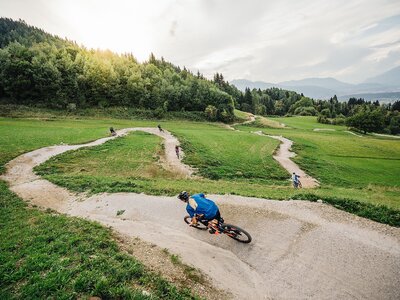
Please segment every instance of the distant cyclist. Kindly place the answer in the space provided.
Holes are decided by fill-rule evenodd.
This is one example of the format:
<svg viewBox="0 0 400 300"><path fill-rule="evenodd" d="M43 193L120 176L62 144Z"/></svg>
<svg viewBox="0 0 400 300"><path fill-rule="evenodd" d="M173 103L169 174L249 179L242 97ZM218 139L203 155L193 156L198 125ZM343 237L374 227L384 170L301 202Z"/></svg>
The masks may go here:
<svg viewBox="0 0 400 300"><path fill-rule="evenodd" d="M180 158L180 148L177 144L175 147L175 151L178 159Z"/></svg>
<svg viewBox="0 0 400 300"><path fill-rule="evenodd" d="M196 225L199 220L204 221L208 224L210 234L211 233L216 233L218 227L218 223L224 223L222 218L218 207L212 200L205 198L205 194L201 193L190 196L189 192L183 191L178 195L178 198L187 204L186 209L191 218L190 226Z"/></svg>
<svg viewBox="0 0 400 300"><path fill-rule="evenodd" d="M160 124L157 126L160 132L164 132L164 130L162 129Z"/></svg>
<svg viewBox="0 0 400 300"><path fill-rule="evenodd" d="M302 188L302 185L299 179L301 177L298 175L294 172L293 171L292 177L293 187L296 188Z"/></svg>
<svg viewBox="0 0 400 300"><path fill-rule="evenodd" d="M117 134L113 127L110 127L110 130L109 128L111 136L116 136Z"/></svg>

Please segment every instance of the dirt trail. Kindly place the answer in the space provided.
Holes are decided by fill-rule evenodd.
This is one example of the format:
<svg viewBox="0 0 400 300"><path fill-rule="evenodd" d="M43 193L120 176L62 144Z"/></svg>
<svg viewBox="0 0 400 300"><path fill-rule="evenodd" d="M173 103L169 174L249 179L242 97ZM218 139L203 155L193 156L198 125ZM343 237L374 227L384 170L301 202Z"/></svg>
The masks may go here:
<svg viewBox="0 0 400 300"><path fill-rule="evenodd" d="M343 131L345 132L353 135L359 137L364 137L351 131Z"/></svg>
<svg viewBox="0 0 400 300"><path fill-rule="evenodd" d="M83 195L72 193L34 175L32 169L50 157L85 145L47 147L19 156L8 164L6 174L1 178L8 182L12 191L31 203L72 215L98 221L127 236L136 237L155 244L181 256L183 261L201 269L211 277L218 287L231 291L235 299L400 299L400 229L357 217L324 204L299 201L277 201L227 195L209 195L219 206L226 221L243 227L253 235L253 243L246 245L238 243L225 236L215 236L189 227L181 220L185 214L184 205L174 197L152 196L131 193L101 194L87 198ZM99 144L111 138L105 138L85 146ZM117 210L126 210L122 215L116 216Z"/></svg>
<svg viewBox="0 0 400 300"><path fill-rule="evenodd" d="M256 118L253 114L249 114L248 116L248 120L242 123L238 123L242 125L244 124L248 124L253 122L257 119Z"/></svg>
<svg viewBox="0 0 400 300"><path fill-rule="evenodd" d="M266 135L261 131L257 131L252 133L272 138L279 140L281 143L279 148L277 152L273 157L283 168L287 170L290 175L294 172L300 176L300 180L303 188L314 188L319 186L319 182L314 178L306 174L297 164L293 162L290 158L294 157L296 154L290 150L294 142L290 140L281 136ZM241 124L247 124L255 121L256 117L249 113L249 120L242 123L237 123L232 125L225 125L225 127L232 130L237 130L233 126Z"/></svg>
<svg viewBox="0 0 400 300"><path fill-rule="evenodd" d="M300 179L303 188L313 188L319 186L319 182L315 179L307 174L294 162L290 158L294 157L296 154L290 150L293 144L294 143L290 140L281 136L275 136L262 134L261 130L253 133L260 135L265 136L279 140L281 143L276 155L272 157L279 162L283 168L284 168L288 171L290 175L294 172L298 175L300 175Z"/></svg>
<svg viewBox="0 0 400 300"><path fill-rule="evenodd" d="M249 120L242 122L238 123L234 123L230 125L228 124L222 123L222 127L232 130L240 131L236 129L235 130L234 126L239 125L243 125L251 123L255 121L256 119L256 118L253 114L249 113L248 112L247 119Z"/></svg>
<svg viewBox="0 0 400 300"><path fill-rule="evenodd" d="M117 131L117 134L120 136L125 135L133 131L143 131L162 137L164 140L165 156L165 160L162 162L165 168L171 170L177 174L184 177L192 177L195 170L189 166L182 163L181 160L184 155L183 151L180 151L180 159L177 158L175 151L175 146L180 144L179 140L166 130L161 131L157 128L128 128Z"/></svg>

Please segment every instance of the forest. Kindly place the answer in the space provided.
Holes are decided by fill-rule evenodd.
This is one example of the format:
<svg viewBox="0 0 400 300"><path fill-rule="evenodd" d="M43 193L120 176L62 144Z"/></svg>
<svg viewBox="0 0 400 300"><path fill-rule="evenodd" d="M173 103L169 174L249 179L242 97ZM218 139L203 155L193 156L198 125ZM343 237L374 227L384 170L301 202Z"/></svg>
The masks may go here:
<svg viewBox="0 0 400 300"><path fill-rule="evenodd" d="M157 110L161 113L169 111L193 111L208 112L211 119L228 122L233 120L234 102L232 96L222 90L211 80L205 79L200 73L194 74L185 68L182 69L162 59L156 59L152 53L147 62L139 63L131 53L117 54L107 50L88 49L78 45L74 42L51 35L35 27L27 25L24 21L13 21L12 19L0 18L0 100L7 103L61 109L70 109L92 107L124 106L148 110Z"/></svg>

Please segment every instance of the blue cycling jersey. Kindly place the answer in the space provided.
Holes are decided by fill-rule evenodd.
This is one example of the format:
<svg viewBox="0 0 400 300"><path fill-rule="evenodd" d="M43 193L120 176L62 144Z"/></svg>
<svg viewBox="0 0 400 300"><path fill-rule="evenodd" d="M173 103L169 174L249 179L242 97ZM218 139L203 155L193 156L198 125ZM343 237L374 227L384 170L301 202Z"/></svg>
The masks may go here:
<svg viewBox="0 0 400 300"><path fill-rule="evenodd" d="M202 194L196 194L191 196L189 199L186 209L190 216L191 217L193 217L195 213L196 214L204 214L204 218L207 220L211 220L216 215L218 211L218 207L217 206L212 200L206 199L204 194L200 193Z"/></svg>

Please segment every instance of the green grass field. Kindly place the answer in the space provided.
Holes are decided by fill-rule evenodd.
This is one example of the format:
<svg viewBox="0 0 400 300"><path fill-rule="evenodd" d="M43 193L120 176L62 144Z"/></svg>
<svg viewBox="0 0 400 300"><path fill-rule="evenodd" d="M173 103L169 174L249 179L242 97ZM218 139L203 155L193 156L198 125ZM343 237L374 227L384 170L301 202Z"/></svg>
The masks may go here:
<svg viewBox="0 0 400 300"><path fill-rule="evenodd" d="M250 179L254 181L282 183L281 181L287 179L288 175L272 157L272 153L279 144L277 141L246 133L229 131L219 126L199 123L175 123L171 122L163 124L163 127L168 129L179 138L187 155L185 162L198 168L201 175L210 179L246 180ZM162 155L161 138L145 133L137 132L125 137L94 148L82 149L56 157L38 169L42 175L51 174L86 174L92 176L97 175L115 177L150 178L156 179L163 178L167 179L176 177L156 164L158 157ZM136 126L143 126L147 125L139 122Z"/></svg>
<svg viewBox="0 0 400 300"><path fill-rule="evenodd" d="M96 296L105 299L194 299L189 290L179 290L163 279L158 275L148 271L143 265L132 257L120 251L118 246L113 237L111 230L92 222L48 212L27 208L26 203L8 191L4 183L0 182L0 279L0 299L84 299L90 296ZM142 290L151 291L152 296L142 295Z"/></svg>
<svg viewBox="0 0 400 300"><path fill-rule="evenodd" d="M162 141L160 137L148 133L137 131L126 136L93 148L83 148L77 151L70 152L66 155L54 157L38 169L42 175L49 174L67 174L76 175L95 176L100 174L106 177L111 177L156 178L175 178L176 176L163 168L157 163L159 159L163 154Z"/></svg>
<svg viewBox="0 0 400 300"><path fill-rule="evenodd" d="M229 130L220 126L197 124L188 124L184 126L176 126L176 124L166 125L180 140L183 144L183 148L187 153L187 157L184 162L199 169L202 176L212 179L221 179L238 180L249 179L254 182L273 181L278 184L288 178L287 172L271 157L279 143L278 141L246 133Z"/></svg>
<svg viewBox="0 0 400 300"><path fill-rule="evenodd" d="M148 271L141 263L120 250L111 231L93 222L68 217L48 211L44 212L27 206L26 203L10 192L4 182L0 181L0 299L84 299L90 296L96 296L106 299L194 299L190 291L177 289L158 275ZM82 121L74 121L70 120L54 121L11 119L0 119L0 154L2 171L6 162L22 153L45 146L62 143L82 143L105 136L110 125L118 128L135 126L135 122L111 120L97 121L92 120ZM141 169L141 165L152 165L154 160L153 155L160 151L158 137L137 133L144 143L136 147L148 146L144 161L139 157L136 161L138 173ZM151 296L142 295L142 290L151 291ZM142 121L140 125L148 124ZM156 126L154 122L148 125ZM150 145L157 145L154 149Z"/></svg>
<svg viewBox="0 0 400 300"><path fill-rule="evenodd" d="M68 144L76 144L91 141L107 135L109 127L119 128L132 127L136 126L138 123L125 120L72 120L66 119L59 121L52 119L20 119L0 118L0 154L0 168L2 168L5 163L18 155L41 147L63 143ZM139 123L143 126L155 126L157 122L145 122L143 121ZM0 173L4 170L0 169Z"/></svg>
<svg viewBox="0 0 400 300"><path fill-rule="evenodd" d="M278 129L262 128L266 133L279 134L292 138L295 142L295 149L299 154L295 159L300 165L314 176L321 180L321 188L310 190L293 190L290 185L289 176L270 156L278 144L275 140L249 133L232 131L215 124L170 121L161 123L163 127L171 131L179 137L187 154L186 162L196 167L205 178L200 180L176 179L167 172L160 170L154 159L159 153L159 139L146 135L133 135L125 139L112 141L96 148L84 149L58 156L56 165L52 159L38 170L53 182L77 191L89 190L94 193L128 191L155 194L175 194L181 190L202 191L209 193L227 193L275 199L325 199L334 198L355 200L363 203L382 204L395 209L400 209L398 184L395 179L397 175L397 159L387 163L384 157L392 155L396 158L399 141L379 138L359 138L343 131L344 127L316 123L314 118L293 118L276 119L280 122L288 124L290 128ZM107 135L108 126L113 126L117 128L140 126L156 126L157 122L117 120L74 120L46 121L10 119L0 121L9 127L1 126L1 130L18 133L10 138L18 140L20 149L18 153L54 143L73 140L74 134L79 132L79 142ZM334 165L341 160L354 165L360 160L360 168L371 169L371 176L360 177L357 171L348 175L345 168L352 169L344 164ZM358 149L359 139L365 143L364 152L357 151L358 156L366 156L370 158L354 158L354 160L339 156L345 154L347 149ZM2 150L9 159L16 154L16 143L4 143ZM142 144L144 136L153 142L153 148L145 155L142 148L134 147ZM137 159L138 155L152 163L146 166L150 172L139 172ZM387 169L383 169L382 165L365 164L365 160L382 161L388 165ZM242 131L261 130L248 126L238 126ZM314 128L329 128L337 131L313 131ZM41 140L37 138L43 130L47 136ZM337 149L338 153L332 155L332 149ZM32 145L33 138L38 147ZM1 138L9 139L4 133ZM108 168L106 161L111 161Z"/></svg>
<svg viewBox="0 0 400 300"><path fill-rule="evenodd" d="M233 131L216 124L171 121L162 122L162 126L175 134L181 141L187 155L185 162L198 168L203 179L180 179L160 167L157 159L162 153L161 138L139 131L99 146L65 153L52 159L37 168L38 172L51 181L75 191L89 191L93 193L126 191L173 195L182 190L197 192L243 195L274 199L299 199L315 201L321 199L341 209L384 223L400 227L400 190L399 183L400 141L382 138L364 137L360 138L345 132L345 127L317 124L314 118L292 118L274 119L289 126L279 129L261 128L266 134L278 134L295 140L296 162L321 181L321 187L313 190L293 190L290 185L289 176L272 158L272 153L278 145L278 141L249 133L261 127L238 126L241 132ZM120 251L110 231L95 223L29 208L23 201L8 191L6 184L0 183L0 238L3 242L0 246L0 299L25 298L32 294L37 298L56 297L65 299L95 295L105 298L121 298L146 299L140 289L151 290L154 299L184 299L191 298L189 291L178 290L160 277L148 272L140 263ZM22 153L45 146L62 143L81 143L107 136L109 127L120 128L140 126L156 126L159 122L119 120L75 120L63 119L55 121L44 120L0 118L0 166L3 170L6 162ZM335 129L335 131L312 131L316 128Z"/></svg>
<svg viewBox="0 0 400 300"><path fill-rule="evenodd" d="M400 190L400 142L390 138L385 139L368 136L358 137L346 132L346 128L342 126L326 125L317 123L315 117L290 117L273 119L288 125L290 129L278 129L266 128L262 129L263 133L274 135L282 135L294 141L294 150L298 155L294 160L305 170L320 181L323 186L328 185L339 187L364 188L371 186L392 187ZM261 129L248 126L240 126L239 129L248 131ZM313 131L318 128L327 130Z"/></svg>

